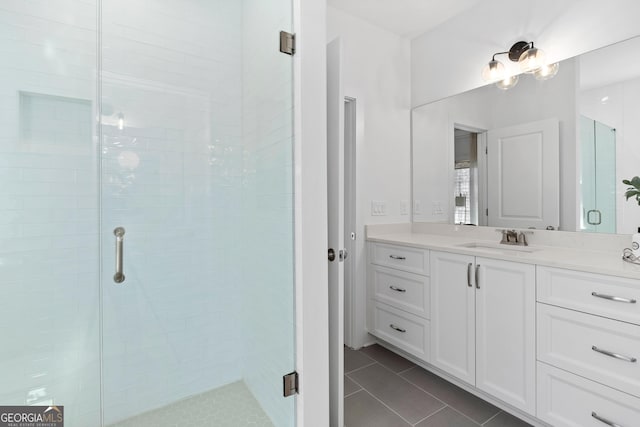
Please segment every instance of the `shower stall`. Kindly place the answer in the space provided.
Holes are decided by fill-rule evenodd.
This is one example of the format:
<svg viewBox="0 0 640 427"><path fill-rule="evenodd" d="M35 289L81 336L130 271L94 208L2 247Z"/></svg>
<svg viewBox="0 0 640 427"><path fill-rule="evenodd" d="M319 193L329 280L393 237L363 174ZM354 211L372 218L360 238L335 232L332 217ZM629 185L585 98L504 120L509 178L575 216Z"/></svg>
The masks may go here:
<svg viewBox="0 0 640 427"><path fill-rule="evenodd" d="M0 405L63 406L66 427L123 426L294 426L295 399L282 397L283 375L295 370L293 198L293 58L278 51L280 30L292 31L292 0L4 0L0 6L1 91L0 168Z"/></svg>

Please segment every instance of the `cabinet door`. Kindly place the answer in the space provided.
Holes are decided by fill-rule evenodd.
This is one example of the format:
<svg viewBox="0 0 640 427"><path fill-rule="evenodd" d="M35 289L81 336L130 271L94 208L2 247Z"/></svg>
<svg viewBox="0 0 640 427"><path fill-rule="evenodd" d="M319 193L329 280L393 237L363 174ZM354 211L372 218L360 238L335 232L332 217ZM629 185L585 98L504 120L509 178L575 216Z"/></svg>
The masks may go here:
<svg viewBox="0 0 640 427"><path fill-rule="evenodd" d="M472 385L475 383L475 290L473 286L474 257L441 252L432 251L430 260L432 269L431 306L431 363L446 372Z"/></svg>
<svg viewBox="0 0 640 427"><path fill-rule="evenodd" d="M535 266L531 265L477 257L476 261L478 272L478 286L476 290L476 387L526 412L535 415Z"/></svg>

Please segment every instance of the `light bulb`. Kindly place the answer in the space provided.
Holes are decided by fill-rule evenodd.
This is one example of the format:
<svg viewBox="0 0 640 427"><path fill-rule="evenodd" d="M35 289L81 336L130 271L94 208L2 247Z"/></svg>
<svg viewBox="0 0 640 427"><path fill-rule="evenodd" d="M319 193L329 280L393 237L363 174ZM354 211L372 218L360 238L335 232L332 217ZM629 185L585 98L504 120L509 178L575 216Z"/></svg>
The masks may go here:
<svg viewBox="0 0 640 427"><path fill-rule="evenodd" d="M534 77L538 80L547 80L552 78L558 73L559 67L559 63L555 63L551 64L546 64L534 71Z"/></svg>
<svg viewBox="0 0 640 427"><path fill-rule="evenodd" d="M532 73L541 67L546 63L545 59L545 55L543 51L539 49L535 48L531 48L523 52L520 57L518 61L520 65L521 70L525 73Z"/></svg>
<svg viewBox="0 0 640 427"><path fill-rule="evenodd" d="M508 90L514 87L515 87L519 80L519 76L517 75L513 75L515 76L510 76L503 79L495 83L496 87L497 87L502 90Z"/></svg>
<svg viewBox="0 0 640 427"><path fill-rule="evenodd" d="M499 61L493 59L486 65L485 65L482 71L482 77L484 81L489 82L495 82L504 79L505 73L505 68L503 64Z"/></svg>
<svg viewBox="0 0 640 427"><path fill-rule="evenodd" d="M123 112L118 114L118 119L117 126L119 130L123 130L125 124Z"/></svg>

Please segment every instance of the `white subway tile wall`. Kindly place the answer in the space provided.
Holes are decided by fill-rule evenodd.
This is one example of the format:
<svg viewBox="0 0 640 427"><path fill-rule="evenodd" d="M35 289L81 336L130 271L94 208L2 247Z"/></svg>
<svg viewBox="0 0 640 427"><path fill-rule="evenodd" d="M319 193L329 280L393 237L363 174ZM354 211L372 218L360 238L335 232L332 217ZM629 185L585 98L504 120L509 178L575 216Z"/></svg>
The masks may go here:
<svg viewBox="0 0 640 427"><path fill-rule="evenodd" d="M0 50L5 54L0 69L0 239L0 330L11 346L0 346L0 404L58 403L65 406L68 426L100 426L100 343L102 339L104 425L243 379L276 426L294 425L294 400L282 398L282 375L294 369L292 129L292 60L277 51L278 31L291 28L291 1L110 0L101 4L101 68L97 69L97 0L9 0L0 5ZM124 284L113 283L115 261L113 228L124 226ZM100 334L100 306L103 314L103 338ZM102 95L97 106L97 75Z"/></svg>

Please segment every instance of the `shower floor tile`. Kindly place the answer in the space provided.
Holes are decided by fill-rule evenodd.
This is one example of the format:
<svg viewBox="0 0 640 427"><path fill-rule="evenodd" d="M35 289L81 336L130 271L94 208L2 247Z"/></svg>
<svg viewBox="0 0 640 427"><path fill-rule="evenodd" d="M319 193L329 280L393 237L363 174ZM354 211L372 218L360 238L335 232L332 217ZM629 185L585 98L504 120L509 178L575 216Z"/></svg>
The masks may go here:
<svg viewBox="0 0 640 427"><path fill-rule="evenodd" d="M210 426L221 427L273 427L273 425L245 384L240 381L174 403L146 413L141 414L111 425L108 427L206 427Z"/></svg>

